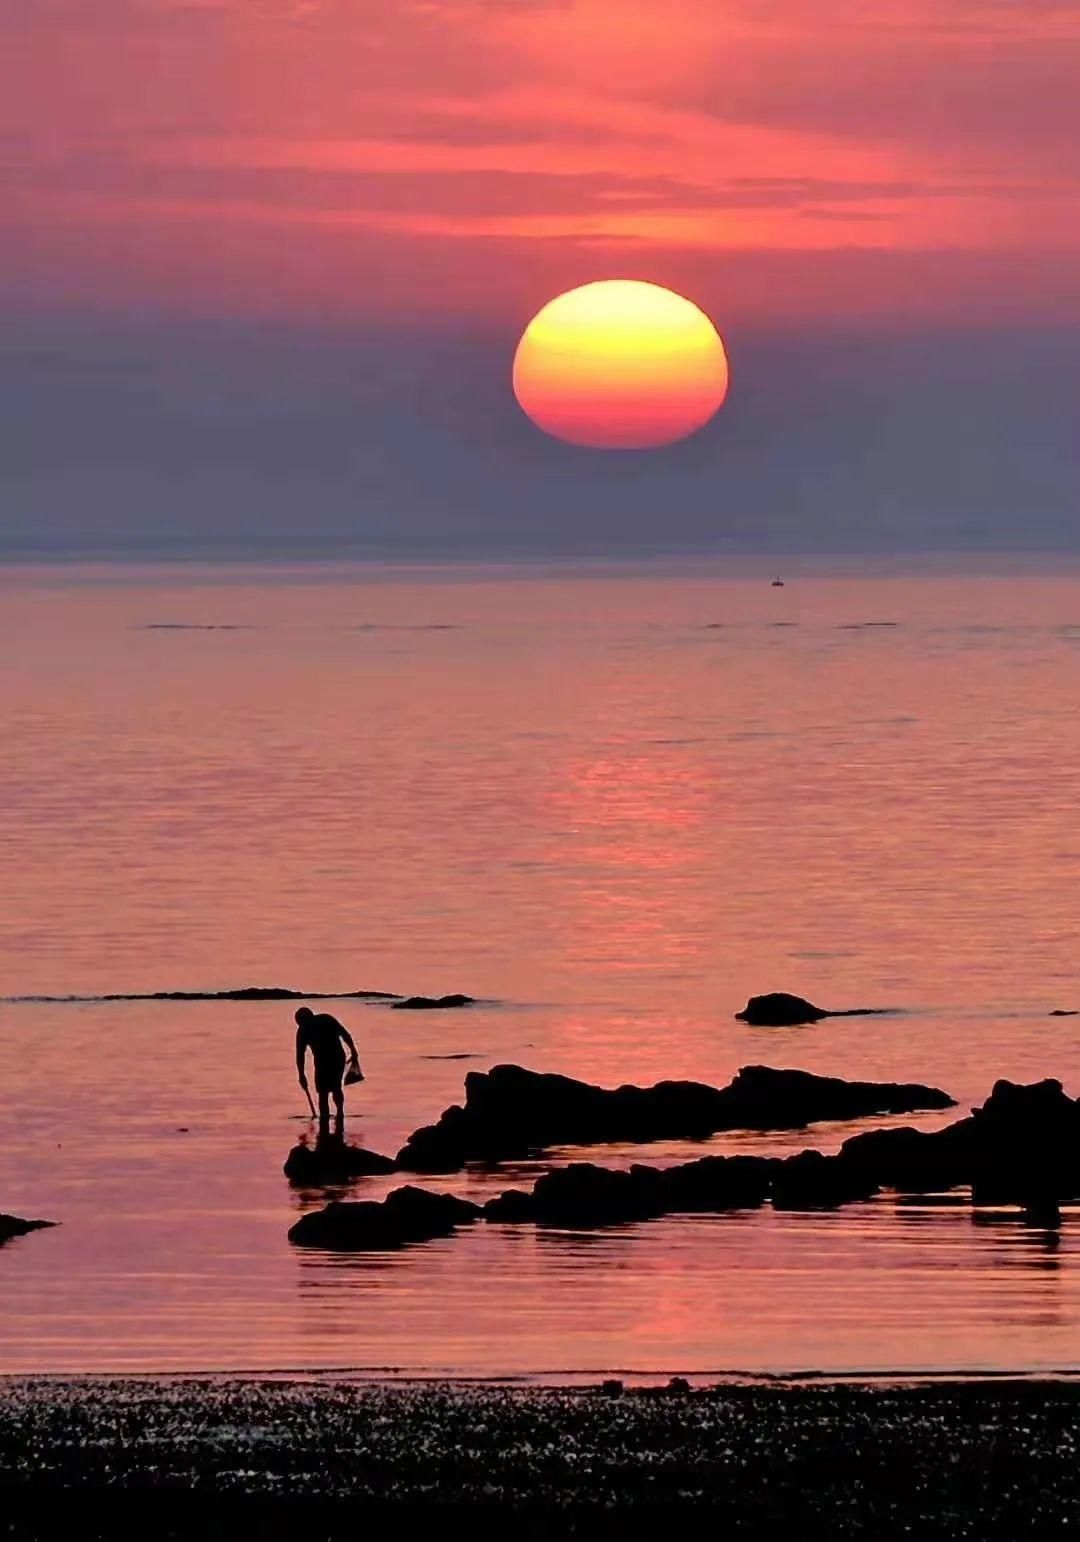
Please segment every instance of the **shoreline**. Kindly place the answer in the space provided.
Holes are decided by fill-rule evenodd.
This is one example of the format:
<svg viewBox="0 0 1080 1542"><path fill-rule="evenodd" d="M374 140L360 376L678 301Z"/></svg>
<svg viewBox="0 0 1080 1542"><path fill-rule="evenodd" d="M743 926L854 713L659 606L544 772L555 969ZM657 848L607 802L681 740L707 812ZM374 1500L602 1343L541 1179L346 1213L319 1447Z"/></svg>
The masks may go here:
<svg viewBox="0 0 1080 1542"><path fill-rule="evenodd" d="M420 1389L438 1387L462 1392L496 1390L589 1392L598 1390L606 1381L619 1380L627 1392L666 1390L672 1381L684 1382L695 1392L747 1389L851 1388L886 1389L1011 1385L1080 1386L1080 1366L1032 1369L961 1368L750 1371L735 1369L696 1370L681 1368L655 1370L621 1367L473 1374L449 1368L339 1367L288 1366L273 1368L145 1370L131 1369L103 1369L91 1371L0 1371L0 1415L5 1394L16 1387L83 1388L130 1384L167 1387L187 1385L215 1388L230 1385L338 1386L351 1388Z"/></svg>
<svg viewBox="0 0 1080 1542"><path fill-rule="evenodd" d="M381 1525L406 1538L449 1525L450 1535L536 1537L614 1535L640 1523L695 1525L709 1521L738 1537L1014 1538L1080 1526L1080 1385L1061 1380L986 1378L906 1385L801 1383L620 1388L350 1382L291 1378L271 1382L232 1376L212 1381L184 1378L0 1379L0 1502L8 1538L108 1537L150 1527L163 1540L235 1535L347 1537Z"/></svg>

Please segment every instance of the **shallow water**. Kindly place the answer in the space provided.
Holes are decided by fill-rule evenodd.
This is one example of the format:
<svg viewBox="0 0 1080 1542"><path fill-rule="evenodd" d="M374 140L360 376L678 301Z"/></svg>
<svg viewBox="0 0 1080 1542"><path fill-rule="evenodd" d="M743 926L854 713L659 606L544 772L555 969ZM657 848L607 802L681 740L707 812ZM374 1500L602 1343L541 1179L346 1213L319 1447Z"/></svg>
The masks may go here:
<svg viewBox="0 0 1080 1542"><path fill-rule="evenodd" d="M459 1096L464 1073L505 1059L611 1083L686 1075L721 1083L746 1062L938 1083L964 1103L983 1098L995 1076L1057 1076L1080 1092L1080 1018L1049 1018L1050 1008L1077 1006L1080 594L1075 575L796 576L783 588L716 570L574 576L503 571L57 569L0 573L0 831L5 893L0 923L0 993L6 997L280 985L326 990L469 991L487 1004L454 1014L398 1014L385 1005L338 1004L359 1041L368 1081L353 1101L349 1135L385 1152ZM1080 1259L1070 1218L1058 1237L1002 1217L880 1200L831 1214L674 1218L594 1235L487 1226L396 1256L334 1257L290 1248L286 1228L316 1197L290 1191L279 1166L306 1123L292 1070L289 1003L6 1003L0 1007L3 1050L1 1208L65 1223L0 1249L0 1371L373 1366L479 1375L618 1368L648 1371L1080 1367ZM731 1020L750 992L790 988L828 1004L896 1007L897 1015L768 1032ZM711 1150L833 1149L856 1125L784 1136L718 1136ZM702 1146L591 1150L593 1160L681 1160ZM484 1195L522 1176L517 1169L438 1183Z"/></svg>

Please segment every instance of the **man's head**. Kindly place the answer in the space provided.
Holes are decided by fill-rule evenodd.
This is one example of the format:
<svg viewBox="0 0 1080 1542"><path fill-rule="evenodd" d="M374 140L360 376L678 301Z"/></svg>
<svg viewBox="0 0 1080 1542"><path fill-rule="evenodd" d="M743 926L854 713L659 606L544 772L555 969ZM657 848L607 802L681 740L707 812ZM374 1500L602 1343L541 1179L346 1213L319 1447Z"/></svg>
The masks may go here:
<svg viewBox="0 0 1080 1542"><path fill-rule="evenodd" d="M295 1020L298 1026L303 1026L311 1020L314 1015L310 1008L306 1007L300 1007L295 1013Z"/></svg>

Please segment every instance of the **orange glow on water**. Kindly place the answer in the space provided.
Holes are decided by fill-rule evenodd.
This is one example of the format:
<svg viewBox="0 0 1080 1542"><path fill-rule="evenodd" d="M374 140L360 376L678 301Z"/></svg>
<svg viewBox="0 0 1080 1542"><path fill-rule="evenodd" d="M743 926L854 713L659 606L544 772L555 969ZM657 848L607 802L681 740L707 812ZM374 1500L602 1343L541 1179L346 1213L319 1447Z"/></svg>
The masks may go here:
<svg viewBox="0 0 1080 1542"><path fill-rule="evenodd" d="M667 445L694 433L713 417L726 397L729 375L725 348L712 322L695 304L670 290L645 282L619 279L593 282L562 294L543 307L526 328L514 359L513 387L520 406L543 431L561 439L594 448L637 449Z"/></svg>

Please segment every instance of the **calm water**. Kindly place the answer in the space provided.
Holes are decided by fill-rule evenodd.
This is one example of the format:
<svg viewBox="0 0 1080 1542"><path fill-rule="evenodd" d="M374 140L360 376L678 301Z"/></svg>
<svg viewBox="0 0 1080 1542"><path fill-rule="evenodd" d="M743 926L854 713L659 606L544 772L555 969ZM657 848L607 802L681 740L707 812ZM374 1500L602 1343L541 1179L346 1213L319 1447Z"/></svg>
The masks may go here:
<svg viewBox="0 0 1080 1542"><path fill-rule="evenodd" d="M671 1075L722 1081L747 1062L940 1083L962 1101L981 1100L995 1076L1058 1076L1080 1091L1080 1019L1050 1019L1049 1008L1080 1006L1077 935L1080 906L1080 588L1076 576L796 577L781 590L756 577L345 571L92 570L0 575L0 852L0 993L6 997L283 983L307 989L465 990L493 1003L465 1014L415 1015L345 1003L367 1073L349 1134L387 1152L459 1094L464 1072L505 1059L612 1083ZM1056 1236L998 1218L883 1199L836 1213L672 1219L593 1235L486 1226L399 1256L333 1257L290 1249L286 1228L317 1197L290 1192L279 1167L305 1124L294 1078L289 1005L51 1004L2 1004L0 1208L65 1223L0 1250L0 1370L382 1367L488 1374L617 1368L664 1371L1080 1366L1080 1216ZM749 993L792 988L831 1005L891 1005L902 1015L784 1031L747 1030L731 1019ZM790 1137L717 1137L711 1150L835 1148L852 1125ZM597 1160L683 1159L701 1146L589 1152ZM484 1195L520 1174L447 1179L442 1186Z"/></svg>

